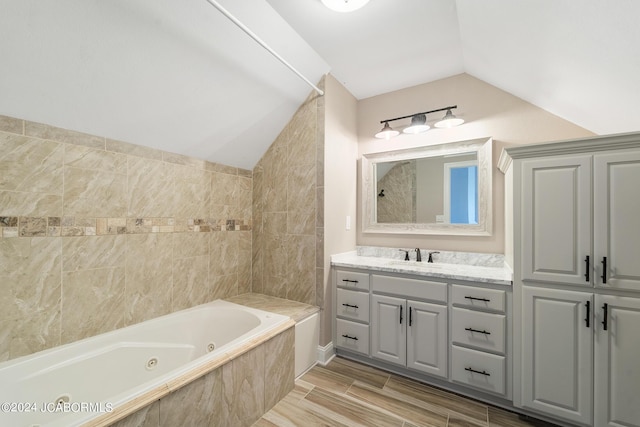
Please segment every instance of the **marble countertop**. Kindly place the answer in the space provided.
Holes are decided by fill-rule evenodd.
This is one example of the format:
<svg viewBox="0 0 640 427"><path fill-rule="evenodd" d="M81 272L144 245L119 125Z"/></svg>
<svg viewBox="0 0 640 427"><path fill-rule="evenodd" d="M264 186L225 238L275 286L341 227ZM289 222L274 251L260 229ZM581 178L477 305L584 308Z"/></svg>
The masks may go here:
<svg viewBox="0 0 640 427"><path fill-rule="evenodd" d="M432 263L411 261L404 261L400 259L358 255L356 251L331 255L331 265L337 267L373 270L382 272L407 274L437 278L495 284L511 286L513 274L509 267L482 266L436 262Z"/></svg>

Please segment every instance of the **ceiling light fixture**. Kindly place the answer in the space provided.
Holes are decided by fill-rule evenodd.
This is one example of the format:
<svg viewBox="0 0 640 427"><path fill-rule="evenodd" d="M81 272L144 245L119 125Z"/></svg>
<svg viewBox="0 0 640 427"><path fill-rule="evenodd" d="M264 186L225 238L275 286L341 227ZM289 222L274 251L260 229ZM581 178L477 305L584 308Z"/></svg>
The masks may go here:
<svg viewBox="0 0 640 427"><path fill-rule="evenodd" d="M370 0L321 0L324 5L328 8L334 11L339 12L351 12L361 8L367 4Z"/></svg>
<svg viewBox="0 0 640 427"><path fill-rule="evenodd" d="M384 124L383 129L374 136L377 138L389 139L398 135L400 132L390 127L388 122L409 118L411 118L411 124L403 130L404 133L415 134L425 132L431 128L426 122L426 115L432 113L446 111L445 117L434 124L439 128L449 128L457 126L465 122L463 119L459 118L452 114L451 110L456 109L458 105L454 105L425 112L417 113L410 115L389 119L381 120L380 123Z"/></svg>

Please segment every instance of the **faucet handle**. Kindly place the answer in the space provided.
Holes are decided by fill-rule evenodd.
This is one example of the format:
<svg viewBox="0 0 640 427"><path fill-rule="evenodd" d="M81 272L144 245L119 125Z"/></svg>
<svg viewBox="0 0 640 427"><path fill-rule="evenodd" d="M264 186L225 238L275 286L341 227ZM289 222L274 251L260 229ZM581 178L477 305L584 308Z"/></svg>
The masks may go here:
<svg viewBox="0 0 640 427"><path fill-rule="evenodd" d="M410 260L409 256L409 252L408 250L400 249L398 249L400 250L398 251L405 252L405 257L404 259L405 261L409 261Z"/></svg>

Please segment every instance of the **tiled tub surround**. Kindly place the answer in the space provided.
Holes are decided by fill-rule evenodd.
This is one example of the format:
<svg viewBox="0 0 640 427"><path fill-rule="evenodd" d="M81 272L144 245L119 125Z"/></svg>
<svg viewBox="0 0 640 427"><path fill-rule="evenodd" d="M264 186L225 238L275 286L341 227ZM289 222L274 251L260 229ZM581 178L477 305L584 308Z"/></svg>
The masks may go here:
<svg viewBox="0 0 640 427"><path fill-rule="evenodd" d="M82 425L99 426L108 425L131 414L121 425L137 425L141 418L145 418L145 425L163 426L184 425L248 426L293 388L293 319L219 300L122 329L5 363L0 366L0 378L7 387L1 400L23 402L54 402L67 395L70 402L88 402L108 404L113 410L48 413L44 411L0 414L1 425L40 425L63 426ZM211 327L199 328L204 323Z"/></svg>
<svg viewBox="0 0 640 427"><path fill-rule="evenodd" d="M422 262L416 262L416 253L413 248L358 247L356 251L333 255L331 257L331 264L336 267L357 268L383 272L409 274L439 278L505 285L512 285L512 270L505 264L503 254L491 254L456 252L441 251L433 256L433 263L428 263L428 254L435 250L421 249ZM409 250L410 261L404 261L404 253L401 249Z"/></svg>
<svg viewBox="0 0 640 427"><path fill-rule="evenodd" d="M0 116L0 291L0 362L109 331L217 299L251 292L252 198L252 172L113 140L8 117Z"/></svg>

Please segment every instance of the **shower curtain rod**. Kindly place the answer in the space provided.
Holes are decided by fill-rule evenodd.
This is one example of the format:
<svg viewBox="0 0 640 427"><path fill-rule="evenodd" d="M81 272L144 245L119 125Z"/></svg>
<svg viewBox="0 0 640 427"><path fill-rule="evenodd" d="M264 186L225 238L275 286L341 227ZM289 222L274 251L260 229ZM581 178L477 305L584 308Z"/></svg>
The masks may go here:
<svg viewBox="0 0 640 427"><path fill-rule="evenodd" d="M247 34L282 63L297 75L316 91L320 95L324 95L324 91L319 88L304 76L276 52L271 48L247 27L215 0L205 0L210 4L217 9L226 17Z"/></svg>

